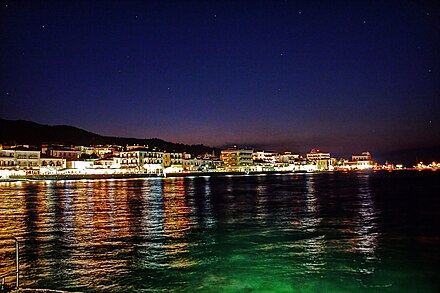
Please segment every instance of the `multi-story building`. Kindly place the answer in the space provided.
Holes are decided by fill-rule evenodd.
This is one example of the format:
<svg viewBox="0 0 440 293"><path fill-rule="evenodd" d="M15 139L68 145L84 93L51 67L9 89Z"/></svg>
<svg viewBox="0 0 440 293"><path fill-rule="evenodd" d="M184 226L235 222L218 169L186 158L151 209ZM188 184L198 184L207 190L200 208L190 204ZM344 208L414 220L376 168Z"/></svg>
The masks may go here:
<svg viewBox="0 0 440 293"><path fill-rule="evenodd" d="M253 154L253 150L243 149L238 148L234 147L226 150L221 150L221 159L224 163L224 166L227 171L245 171L249 170L249 167L253 166L253 160L252 158Z"/></svg>
<svg viewBox="0 0 440 293"><path fill-rule="evenodd" d="M163 161L164 153L150 150L145 148L136 148L128 151L120 152L120 156L121 160L120 162L121 168L133 169L133 171L139 171L149 173L159 174L163 172Z"/></svg>
<svg viewBox="0 0 440 293"><path fill-rule="evenodd" d="M104 159L100 159L93 161L94 167L97 168L115 168L115 162L114 158L108 158Z"/></svg>
<svg viewBox="0 0 440 293"><path fill-rule="evenodd" d="M185 171L202 171L200 170L203 163L203 160L198 158L190 158L188 159L183 159L182 162L182 169Z"/></svg>
<svg viewBox="0 0 440 293"><path fill-rule="evenodd" d="M352 155L352 161L350 162L346 162L344 165L345 168L359 170L371 169L373 168L375 164L372 160L371 154L368 152L364 152L360 155Z"/></svg>
<svg viewBox="0 0 440 293"><path fill-rule="evenodd" d="M0 168L19 168L21 169L26 168L36 168L40 166L40 156L41 152L38 150L34 150L27 148L22 147L18 147L13 149L4 149L0 150Z"/></svg>
<svg viewBox="0 0 440 293"><path fill-rule="evenodd" d="M270 151L266 151L262 150L264 151L254 151L253 154L253 161L256 161L269 163L274 164L277 162L278 162L278 154L275 152Z"/></svg>
<svg viewBox="0 0 440 293"><path fill-rule="evenodd" d="M48 155L57 158L62 158L67 160L68 161L74 161L79 159L81 152L82 151L78 150L67 148L55 148L51 149L48 149Z"/></svg>
<svg viewBox="0 0 440 293"><path fill-rule="evenodd" d="M163 162L163 152L155 151L151 151L144 153L143 162L143 167L146 173L155 174L162 174L163 172L164 167Z"/></svg>
<svg viewBox="0 0 440 293"><path fill-rule="evenodd" d="M42 155L40 158L40 167L47 168L57 169L61 169L66 168L66 159L61 158L57 158L49 157Z"/></svg>
<svg viewBox="0 0 440 293"><path fill-rule="evenodd" d="M352 161L371 161L372 159L371 154L368 152L362 152L362 154L360 155L352 155Z"/></svg>
<svg viewBox="0 0 440 293"><path fill-rule="evenodd" d="M216 160L200 157L196 158L188 159L183 159L182 162L182 167L183 171L193 171L210 172L215 171L217 167L221 165L222 161Z"/></svg>
<svg viewBox="0 0 440 293"><path fill-rule="evenodd" d="M284 163L286 163L292 165L298 163L299 159L300 159L300 155L298 154L293 154L290 152L286 152L283 154L281 154L277 157L279 157L279 162Z"/></svg>
<svg viewBox="0 0 440 293"><path fill-rule="evenodd" d="M0 168L12 168L16 166L15 156L15 152L16 151L7 149L8 150L2 149L0 151Z"/></svg>
<svg viewBox="0 0 440 293"><path fill-rule="evenodd" d="M15 151L15 156L17 164L20 168L27 167L39 167L40 165L40 156L41 152L38 150L34 150L23 148L16 148Z"/></svg>
<svg viewBox="0 0 440 293"><path fill-rule="evenodd" d="M164 152L163 155L163 163L164 167L177 166L182 166L183 154L184 153L172 152Z"/></svg>
<svg viewBox="0 0 440 293"><path fill-rule="evenodd" d="M335 158L327 158L325 159L321 159L313 161L316 164L318 172L319 171L333 171L336 165L336 161L337 162Z"/></svg>
<svg viewBox="0 0 440 293"><path fill-rule="evenodd" d="M120 162L121 168L134 169L140 169L142 165L141 162L140 158L141 150L139 151L126 151L120 152L120 158L121 158Z"/></svg>
<svg viewBox="0 0 440 293"><path fill-rule="evenodd" d="M322 152L318 149L317 150L313 149L312 149L310 153L306 154L306 156L307 160L312 161L322 160L329 159L331 158L330 153L326 153Z"/></svg>
<svg viewBox="0 0 440 293"><path fill-rule="evenodd" d="M62 158L56 158L47 156L41 154L41 151L25 147L15 147L17 148L5 149L7 150L0 149L0 168L5 169L36 169L40 168L61 169L66 168L66 160Z"/></svg>

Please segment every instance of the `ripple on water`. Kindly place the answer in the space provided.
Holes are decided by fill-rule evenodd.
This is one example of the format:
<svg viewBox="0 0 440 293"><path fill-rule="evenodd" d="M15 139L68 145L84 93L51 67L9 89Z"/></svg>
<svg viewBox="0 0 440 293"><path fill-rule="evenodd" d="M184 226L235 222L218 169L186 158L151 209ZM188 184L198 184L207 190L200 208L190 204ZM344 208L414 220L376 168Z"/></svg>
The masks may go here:
<svg viewBox="0 0 440 293"><path fill-rule="evenodd" d="M21 264L23 285L75 291L124 292L148 291L255 292L440 292L437 281L439 256L439 227L434 225L440 206L438 197L431 196L440 188L438 174L403 173L343 174L301 174L273 176L256 176L193 178L42 182L0 183L0 235L22 237ZM0 270L14 267L14 247L0 241Z"/></svg>

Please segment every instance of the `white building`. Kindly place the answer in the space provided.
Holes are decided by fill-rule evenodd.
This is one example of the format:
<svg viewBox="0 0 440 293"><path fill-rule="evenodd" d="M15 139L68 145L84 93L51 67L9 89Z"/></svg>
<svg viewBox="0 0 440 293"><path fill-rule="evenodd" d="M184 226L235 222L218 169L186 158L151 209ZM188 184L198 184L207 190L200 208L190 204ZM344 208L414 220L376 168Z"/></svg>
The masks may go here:
<svg viewBox="0 0 440 293"><path fill-rule="evenodd" d="M163 163L164 152L153 151L149 149L143 148L136 148L128 151L120 152L120 164L121 168L131 169L132 171L143 172L151 174L162 174L164 166Z"/></svg>
<svg viewBox="0 0 440 293"><path fill-rule="evenodd" d="M0 150L0 168L13 168L16 166L15 151L13 150Z"/></svg>
<svg viewBox="0 0 440 293"><path fill-rule="evenodd" d="M14 168L18 169L31 168L38 168L40 165L40 158L41 152L38 150L33 150L26 148L20 147L12 149L0 149L0 168Z"/></svg>
<svg viewBox="0 0 440 293"><path fill-rule="evenodd" d="M330 159L331 157L330 153L321 152L319 149L315 150L316 149L312 149L310 153L306 154L306 156L307 160L312 161L322 160L326 159Z"/></svg>
<svg viewBox="0 0 440 293"><path fill-rule="evenodd" d="M352 161L371 161L372 159L371 154L368 152L362 152L362 154L360 155L352 155Z"/></svg>
<svg viewBox="0 0 440 293"><path fill-rule="evenodd" d="M200 169L203 164L203 160L198 158L192 158L188 159L183 159L182 161L182 165L183 171L200 171Z"/></svg>
<svg viewBox="0 0 440 293"><path fill-rule="evenodd" d="M350 162L344 162L344 163L342 167L343 169L354 170L364 170L373 169L375 164L372 160L371 154L368 152L364 152L360 155L352 155L352 161Z"/></svg>
<svg viewBox="0 0 440 293"><path fill-rule="evenodd" d="M121 166L116 163L117 162L116 157L111 158L101 159L95 160L93 161L95 169L96 168L101 168L112 169L121 168L119 167ZM119 159L118 157L117 159Z"/></svg>
<svg viewBox="0 0 440 293"><path fill-rule="evenodd" d="M290 152L286 152L283 154L279 154L278 157L279 162L283 163L287 163L291 165L292 165L298 162L300 158L300 155L298 154L293 154Z"/></svg>
<svg viewBox="0 0 440 293"><path fill-rule="evenodd" d="M89 169L93 169L94 167L94 162L92 161L68 161L67 164L67 168L70 169L76 169L80 170Z"/></svg>
<svg viewBox="0 0 440 293"><path fill-rule="evenodd" d="M253 160L256 161L265 162L269 163L274 164L279 161L278 160L279 158L277 153L275 152L270 151L266 151L262 150L264 151L254 151L253 154Z"/></svg>
<svg viewBox="0 0 440 293"><path fill-rule="evenodd" d="M40 167L45 168L58 169L62 169L67 167L66 163L66 159L61 158L45 157L41 156L43 157L40 157Z"/></svg>

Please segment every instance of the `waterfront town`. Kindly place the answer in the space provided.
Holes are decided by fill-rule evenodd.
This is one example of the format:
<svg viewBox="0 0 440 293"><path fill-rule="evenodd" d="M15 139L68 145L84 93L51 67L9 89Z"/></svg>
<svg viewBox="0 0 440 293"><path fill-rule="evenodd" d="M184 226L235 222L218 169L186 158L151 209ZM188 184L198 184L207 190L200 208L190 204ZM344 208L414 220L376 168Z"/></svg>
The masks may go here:
<svg viewBox="0 0 440 293"><path fill-rule="evenodd" d="M213 172L234 173L304 172L348 171L371 170L399 170L406 169L401 165L390 164L380 165L375 162L369 152L354 154L348 159L341 158L337 159L332 157L330 153L314 149L304 155L289 152L279 153L269 151L248 149L235 146L221 151L219 157L214 153L195 156L187 153L172 152L146 146L132 145L121 146L115 145L78 146L42 145L41 149L26 145L4 146L0 145L0 179L6 180L14 178L38 177L45 178L56 176L78 177L83 176L144 176L178 176L204 174ZM440 168L440 163L425 164L421 162L412 169L425 170L435 170Z"/></svg>

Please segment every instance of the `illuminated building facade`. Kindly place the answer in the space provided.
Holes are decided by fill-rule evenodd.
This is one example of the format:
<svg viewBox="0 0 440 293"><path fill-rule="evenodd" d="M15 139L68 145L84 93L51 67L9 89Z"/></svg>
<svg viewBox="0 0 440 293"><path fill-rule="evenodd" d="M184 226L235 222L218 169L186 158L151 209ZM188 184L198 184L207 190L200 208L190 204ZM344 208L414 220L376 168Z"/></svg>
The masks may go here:
<svg viewBox="0 0 440 293"><path fill-rule="evenodd" d="M371 161L372 159L371 154L368 152L364 152L360 155L352 155L352 161Z"/></svg>
<svg viewBox="0 0 440 293"><path fill-rule="evenodd" d="M307 160L311 161L315 161L329 159L331 158L330 153L319 152L321 151L319 150L312 149L310 153L306 154L306 156Z"/></svg>
<svg viewBox="0 0 440 293"><path fill-rule="evenodd" d="M269 163L273 163L271 164L278 162L278 160L279 158L277 153L269 151L264 151L264 150L262 151L254 151L253 154L253 160L256 161L264 162Z"/></svg>
<svg viewBox="0 0 440 293"><path fill-rule="evenodd" d="M147 173L158 174L162 173L164 168L163 161L164 153L150 150L145 148L138 148L136 149L132 149L128 151L120 152L120 164L121 168L125 168L137 170L141 170Z"/></svg>
<svg viewBox="0 0 440 293"><path fill-rule="evenodd" d="M221 159L224 163L225 170L236 171L244 171L248 170L248 167L253 166L253 150L241 149L234 147L235 148L230 148L226 150L221 150Z"/></svg>
<svg viewBox="0 0 440 293"><path fill-rule="evenodd" d="M163 155L163 161L164 167L177 166L182 166L183 154L184 153L170 152L164 152Z"/></svg>
<svg viewBox="0 0 440 293"><path fill-rule="evenodd" d="M44 168L44 167L49 168L61 169L66 168L66 159L61 158L45 157L41 157L40 160L40 166Z"/></svg>
<svg viewBox="0 0 440 293"><path fill-rule="evenodd" d="M25 168L36 168L40 166L40 156L41 152L37 150L32 150L25 148L19 148L0 150L0 168L18 168L20 169Z"/></svg>
<svg viewBox="0 0 440 293"><path fill-rule="evenodd" d="M3 168L12 168L16 165L15 156L15 151L11 150L0 150L0 167Z"/></svg>
<svg viewBox="0 0 440 293"><path fill-rule="evenodd" d="M368 152L364 152L360 155L352 155L352 162L349 162L347 165L352 169L358 170L371 169L373 168L375 164L372 160L371 154Z"/></svg>
<svg viewBox="0 0 440 293"><path fill-rule="evenodd" d="M67 159L65 160L70 161L78 160L80 156L81 152L82 151L71 149L65 148L61 148L59 149L50 149L49 148L48 153L51 157Z"/></svg>
<svg viewBox="0 0 440 293"><path fill-rule="evenodd" d="M298 154L293 154L290 152L286 152L283 154L278 155L278 160L279 162L284 163L293 164L298 163L299 159L300 159L300 155Z"/></svg>

